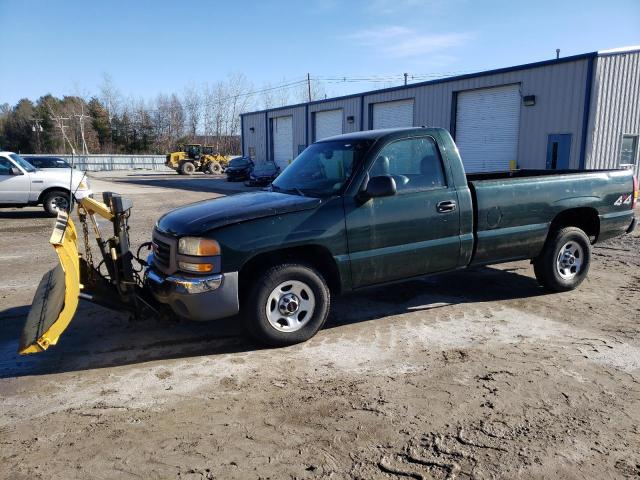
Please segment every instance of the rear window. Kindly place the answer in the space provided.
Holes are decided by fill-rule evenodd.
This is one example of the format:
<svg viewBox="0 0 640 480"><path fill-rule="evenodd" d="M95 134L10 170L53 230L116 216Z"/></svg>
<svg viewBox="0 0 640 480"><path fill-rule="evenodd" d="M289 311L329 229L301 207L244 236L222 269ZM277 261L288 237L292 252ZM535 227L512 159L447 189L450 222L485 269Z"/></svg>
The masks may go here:
<svg viewBox="0 0 640 480"><path fill-rule="evenodd" d="M70 168L69 164L64 160L60 158L52 157L30 157L29 162L37 168Z"/></svg>
<svg viewBox="0 0 640 480"><path fill-rule="evenodd" d="M229 165L233 167L237 167L244 166L248 165L249 163L248 159L244 158L235 158L230 161Z"/></svg>

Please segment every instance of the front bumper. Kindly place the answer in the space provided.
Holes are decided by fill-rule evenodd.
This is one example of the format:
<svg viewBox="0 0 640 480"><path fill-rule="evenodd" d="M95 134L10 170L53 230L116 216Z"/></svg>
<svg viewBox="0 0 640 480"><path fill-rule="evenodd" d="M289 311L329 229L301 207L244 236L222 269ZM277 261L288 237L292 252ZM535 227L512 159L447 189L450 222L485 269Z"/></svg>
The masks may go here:
<svg viewBox="0 0 640 480"><path fill-rule="evenodd" d="M208 321L233 316L239 312L238 288L238 272L230 272L205 276L167 275L162 274L150 267L146 273L145 282L149 287L154 297L160 302L168 305L178 316L197 321Z"/></svg>

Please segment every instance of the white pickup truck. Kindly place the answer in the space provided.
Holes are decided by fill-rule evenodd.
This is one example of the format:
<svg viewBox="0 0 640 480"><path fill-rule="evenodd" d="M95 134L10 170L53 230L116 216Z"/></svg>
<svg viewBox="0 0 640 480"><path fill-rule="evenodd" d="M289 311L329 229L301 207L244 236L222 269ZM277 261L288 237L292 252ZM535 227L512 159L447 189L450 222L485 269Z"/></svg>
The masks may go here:
<svg viewBox="0 0 640 480"><path fill-rule="evenodd" d="M0 207L18 207L42 205L47 213L52 216L56 216L59 210L68 210L69 204L69 191L70 187L77 199L91 194L90 186L85 173L69 168L63 168L52 170L38 170L26 160L14 152L0 152Z"/></svg>

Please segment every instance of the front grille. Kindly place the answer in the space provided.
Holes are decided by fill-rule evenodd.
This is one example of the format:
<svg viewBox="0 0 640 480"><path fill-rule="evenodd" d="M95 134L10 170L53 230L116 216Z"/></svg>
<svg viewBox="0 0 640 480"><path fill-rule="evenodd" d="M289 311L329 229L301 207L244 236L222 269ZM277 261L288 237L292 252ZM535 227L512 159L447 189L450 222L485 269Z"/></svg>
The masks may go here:
<svg viewBox="0 0 640 480"><path fill-rule="evenodd" d="M161 233L158 230L154 229L153 233L154 255L154 266L160 271L166 274L171 274L175 272L176 268L176 262L175 258L177 247L177 243L176 239Z"/></svg>
<svg viewBox="0 0 640 480"><path fill-rule="evenodd" d="M155 261L161 264L166 268L170 267L171 254L171 250L169 245L156 238L154 242L156 246L155 253Z"/></svg>

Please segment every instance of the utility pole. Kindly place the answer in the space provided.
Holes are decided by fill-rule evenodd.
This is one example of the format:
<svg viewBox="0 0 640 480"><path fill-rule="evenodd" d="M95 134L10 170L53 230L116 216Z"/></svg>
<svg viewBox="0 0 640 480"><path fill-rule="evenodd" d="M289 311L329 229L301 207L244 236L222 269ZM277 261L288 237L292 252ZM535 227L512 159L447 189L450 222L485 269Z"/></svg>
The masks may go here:
<svg viewBox="0 0 640 480"><path fill-rule="evenodd" d="M310 75L311 74L307 73L307 77L308 95L308 101L310 102L312 101L311 96L311 88Z"/></svg>
<svg viewBox="0 0 640 480"><path fill-rule="evenodd" d="M43 128L41 124L42 120L43 119L37 118L32 118L31 120L33 121L32 130L36 135L36 152L34 153L42 153L41 150L41 146L40 135L42 131L43 133Z"/></svg>
<svg viewBox="0 0 640 480"><path fill-rule="evenodd" d="M84 156L89 154L87 145L86 143L84 127L84 118L89 116L84 114L84 104L81 104L81 114L74 114L74 117L78 118L80 129L81 136L82 140L82 148Z"/></svg>
<svg viewBox="0 0 640 480"><path fill-rule="evenodd" d="M404 73L404 85L406 86L408 82L408 73Z"/></svg>

